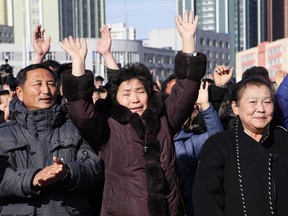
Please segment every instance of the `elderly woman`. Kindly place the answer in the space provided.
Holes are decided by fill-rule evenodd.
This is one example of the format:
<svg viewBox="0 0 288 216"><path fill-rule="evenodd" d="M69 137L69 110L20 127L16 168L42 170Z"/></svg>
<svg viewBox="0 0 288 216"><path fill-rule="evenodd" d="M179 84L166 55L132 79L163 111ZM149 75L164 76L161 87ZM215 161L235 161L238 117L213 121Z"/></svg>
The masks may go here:
<svg viewBox="0 0 288 216"><path fill-rule="evenodd" d="M243 80L235 85L232 95L232 107L233 111L238 117L236 127L228 131L219 133L209 138L204 145L200 157L200 161L194 185L193 201L195 210L195 215L200 216L223 215L227 216L260 215L288 215L288 207L287 203L288 197L288 135L287 131L280 127L271 127L270 124L272 119L274 106L273 91L269 83L264 80L257 78Z"/></svg>
<svg viewBox="0 0 288 216"><path fill-rule="evenodd" d="M206 70L206 56L200 53L196 53L194 41L198 19L186 12L184 18L176 17L176 24L183 41L183 50L177 54L175 61L175 68L178 80L169 98L165 102L161 95L154 92L152 88L153 82L150 72L143 64L134 64L126 66L115 73L110 80L109 96L113 105L107 109L108 117L107 123L99 124L100 113L92 103L90 90L93 86L93 74L85 73L84 62L87 49L84 41L80 47L79 39L74 42L72 37L65 39L65 44L60 44L71 56L73 65L71 74L64 77L63 92L69 103L69 112L73 120L86 139L92 141L96 147L100 149L100 153L105 165L105 179L101 215L135 215L148 216L182 215L179 189L175 161L175 153L172 142L173 137L192 111L194 103L197 98L200 81ZM102 47L110 47L109 31L106 27L103 32L107 36L108 40L102 35ZM112 56L110 51L102 51L101 46L98 50L104 58L107 65L111 65L106 56ZM109 46L104 46L106 41Z"/></svg>

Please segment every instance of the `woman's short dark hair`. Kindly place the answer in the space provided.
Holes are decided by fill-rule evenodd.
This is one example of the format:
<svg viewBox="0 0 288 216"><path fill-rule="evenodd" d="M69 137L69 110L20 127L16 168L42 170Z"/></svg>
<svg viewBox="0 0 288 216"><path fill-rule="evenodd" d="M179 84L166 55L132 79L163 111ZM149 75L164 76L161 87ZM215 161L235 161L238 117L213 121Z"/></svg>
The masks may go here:
<svg viewBox="0 0 288 216"><path fill-rule="evenodd" d="M32 64L20 70L17 75L16 80L17 86L23 86L25 83L27 79L27 72L41 68L45 69L50 72L56 82L56 73L49 68L42 64Z"/></svg>
<svg viewBox="0 0 288 216"><path fill-rule="evenodd" d="M265 86L269 89L272 100L274 101L274 92L273 87L272 87L270 82L267 80L257 77L253 77L251 78L243 79L239 82L233 85L235 86L232 87L232 91L230 99L231 103L233 101L237 103L235 104L238 104L240 100L245 89L249 86Z"/></svg>
<svg viewBox="0 0 288 216"><path fill-rule="evenodd" d="M153 90L153 81L152 76L149 71L147 67L143 64L139 63L134 63L136 64L129 64L125 66L122 68L112 76L109 80L109 95L114 103L118 103L116 97L119 87L122 82L127 81L133 79L138 79L143 85L148 95L149 99L151 95Z"/></svg>

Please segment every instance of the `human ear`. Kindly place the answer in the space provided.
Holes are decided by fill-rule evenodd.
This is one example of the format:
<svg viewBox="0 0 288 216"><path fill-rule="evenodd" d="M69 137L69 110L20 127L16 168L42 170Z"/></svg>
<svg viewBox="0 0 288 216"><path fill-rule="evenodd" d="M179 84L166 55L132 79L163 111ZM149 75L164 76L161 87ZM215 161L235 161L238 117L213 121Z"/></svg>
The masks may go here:
<svg viewBox="0 0 288 216"><path fill-rule="evenodd" d="M231 107L233 111L234 114L237 115L239 114L239 109L236 102L234 101L231 102Z"/></svg>
<svg viewBox="0 0 288 216"><path fill-rule="evenodd" d="M16 86L16 93L20 101L23 101L23 89L22 88L18 86L17 88Z"/></svg>

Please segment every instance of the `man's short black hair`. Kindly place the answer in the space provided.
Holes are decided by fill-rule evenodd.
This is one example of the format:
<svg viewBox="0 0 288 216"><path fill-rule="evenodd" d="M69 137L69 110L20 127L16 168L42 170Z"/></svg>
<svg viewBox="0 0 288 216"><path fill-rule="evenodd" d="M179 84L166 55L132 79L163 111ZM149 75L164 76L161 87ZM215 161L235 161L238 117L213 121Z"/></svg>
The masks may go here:
<svg viewBox="0 0 288 216"><path fill-rule="evenodd" d="M5 95L10 95L10 94L9 90L1 90L0 92L0 96Z"/></svg>
<svg viewBox="0 0 288 216"><path fill-rule="evenodd" d="M165 90L166 92L167 86L167 84L173 80L177 79L176 78L176 74L172 74L170 75L162 82L161 87L161 92L166 95Z"/></svg>
<svg viewBox="0 0 288 216"><path fill-rule="evenodd" d="M41 63L47 67L51 67L54 68L55 71L61 64L57 61L53 60L48 59L50 60L43 61L45 62Z"/></svg>
<svg viewBox="0 0 288 216"><path fill-rule="evenodd" d="M42 64L32 64L20 70L18 74L17 75L16 79L17 83L17 86L23 86L25 83L27 79L27 72L41 68L45 69L50 72L53 77L56 83L56 73L49 68Z"/></svg>
<svg viewBox="0 0 288 216"><path fill-rule="evenodd" d="M96 76L95 79L97 81L102 81L103 83L104 79L102 76Z"/></svg>

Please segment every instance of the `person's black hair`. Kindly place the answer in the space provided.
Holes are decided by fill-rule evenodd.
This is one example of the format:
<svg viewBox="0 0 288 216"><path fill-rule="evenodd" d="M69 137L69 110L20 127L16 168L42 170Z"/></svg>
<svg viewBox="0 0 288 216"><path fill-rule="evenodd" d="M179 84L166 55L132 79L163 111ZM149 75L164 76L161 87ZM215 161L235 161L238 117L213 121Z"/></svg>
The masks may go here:
<svg viewBox="0 0 288 216"><path fill-rule="evenodd" d="M53 60L50 59L45 61L43 63L41 63L47 67L52 67L55 71L61 64L57 61Z"/></svg>
<svg viewBox="0 0 288 216"><path fill-rule="evenodd" d="M242 75L242 79L246 79L250 78L255 77L261 78L266 80L270 80L269 78L269 74L268 70L264 67L260 66L254 66L250 68L245 71Z"/></svg>
<svg viewBox="0 0 288 216"><path fill-rule="evenodd" d="M17 81L15 77L11 77L5 81L4 84L8 85L11 91L15 91L17 86Z"/></svg>
<svg viewBox="0 0 288 216"><path fill-rule="evenodd" d="M2 64L0 67L0 71L5 71L5 72L10 74L13 75L13 67L11 65L7 64Z"/></svg>
<svg viewBox="0 0 288 216"><path fill-rule="evenodd" d="M64 72L65 73L70 73L72 69L72 63L62 63L64 64L60 64L55 71L56 75L57 87L59 90L62 83L63 77Z"/></svg>
<svg viewBox="0 0 288 216"><path fill-rule="evenodd" d="M274 100L274 91L270 82L269 81L262 78L254 77L250 78L244 79L237 83L233 85L230 100L230 102L234 101L237 105L238 104L243 94L243 91L249 86L265 86L269 89L272 100L273 102Z"/></svg>
<svg viewBox="0 0 288 216"><path fill-rule="evenodd" d="M53 77L56 83L56 73L54 73L54 71L42 64L32 64L20 70L19 73L18 73L16 78L17 86L23 86L25 83L27 79L27 72L41 68L45 69L50 72Z"/></svg>
<svg viewBox="0 0 288 216"><path fill-rule="evenodd" d="M102 81L103 83L104 79L102 76L96 76L95 79L97 81Z"/></svg>
<svg viewBox="0 0 288 216"><path fill-rule="evenodd" d="M173 80L176 79L176 74L172 74L170 75L162 82L161 87L161 92L165 95L166 95L165 90L166 92L167 86L167 84Z"/></svg>
<svg viewBox="0 0 288 216"><path fill-rule="evenodd" d="M148 68L143 64L139 63L134 63L136 64L129 64L125 66L122 68L111 77L110 76L109 83L108 94L111 98L113 103L118 103L116 97L119 87L122 82L127 81L133 79L138 79L143 85L148 95L148 98L150 98L152 94L153 90L153 80Z"/></svg>
<svg viewBox="0 0 288 216"><path fill-rule="evenodd" d="M0 92L0 96L5 95L10 95L10 94L9 90L1 90Z"/></svg>

